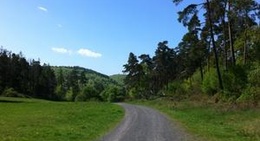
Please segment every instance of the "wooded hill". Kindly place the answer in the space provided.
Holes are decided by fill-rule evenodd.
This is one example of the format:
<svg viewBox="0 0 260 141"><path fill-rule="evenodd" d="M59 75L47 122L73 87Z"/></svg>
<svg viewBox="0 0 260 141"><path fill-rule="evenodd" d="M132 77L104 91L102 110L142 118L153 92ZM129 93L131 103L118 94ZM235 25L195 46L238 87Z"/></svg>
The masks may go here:
<svg viewBox="0 0 260 141"><path fill-rule="evenodd" d="M60 96L60 99L72 101L84 101L88 100L113 101L117 101L119 100L115 97L113 98L109 97L111 96L109 91L115 91L114 96L121 91L124 96L122 88L121 90L122 85L119 84L119 83L108 76L100 73L93 70L77 66L71 67L61 66L63 67L52 67L56 75L57 81L57 85L56 94Z"/></svg>
<svg viewBox="0 0 260 141"><path fill-rule="evenodd" d="M112 78L114 80L119 84L123 86L124 84L124 82L126 75L122 74L114 74L116 75L111 75L110 78Z"/></svg>
<svg viewBox="0 0 260 141"><path fill-rule="evenodd" d="M52 66L45 64L41 65L41 62L38 60L29 60L28 62L21 52L19 55L5 49L1 48L0 51L0 93L2 96L17 97L30 97L53 100L72 101L85 101L89 100L110 101L117 101L122 100L122 96L124 95L124 91L119 83L112 79L108 76L92 70L76 66L74 67L62 67Z"/></svg>

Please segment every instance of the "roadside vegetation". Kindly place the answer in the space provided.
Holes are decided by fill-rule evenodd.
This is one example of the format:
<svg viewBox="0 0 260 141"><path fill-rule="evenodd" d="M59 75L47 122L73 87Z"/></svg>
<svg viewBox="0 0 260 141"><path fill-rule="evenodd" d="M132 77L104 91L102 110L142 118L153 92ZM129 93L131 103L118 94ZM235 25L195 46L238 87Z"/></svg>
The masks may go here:
<svg viewBox="0 0 260 141"><path fill-rule="evenodd" d="M114 104L95 102L53 102L44 100L21 98L12 98L0 97L0 127L0 140L4 141L13 140L25 140L29 141L38 140L57 140L62 141L66 140L85 141L92 141L102 136L115 126L123 117L124 113L123 109L119 106Z"/></svg>
<svg viewBox="0 0 260 141"><path fill-rule="evenodd" d="M244 108L233 106L235 105L224 103L214 103L214 100L210 100L204 96L200 96L200 100L173 101L166 99L159 99L150 101L144 100L131 102L131 103L149 106L154 108L164 113L170 118L181 125L178 125L183 128L194 137L194 140L217 141L253 141L260 140L260 109L258 108L242 109Z"/></svg>
<svg viewBox="0 0 260 141"><path fill-rule="evenodd" d="M179 16L178 21L184 25L188 29L187 33L183 36L182 40L177 46L172 48L168 46L168 41L159 42L154 57L147 54L136 55L131 52L123 70L126 74L125 83L128 99L152 99L162 97L167 97L171 99L184 99L199 94L205 94L211 97L215 97L215 102L224 101L233 103L244 102L255 107L260 102L260 49L260 28L258 23L260 14L259 3L253 0L236 1L218 0L208 0L203 3L189 3L182 11L178 12ZM172 1L177 5L183 1L179 0Z"/></svg>
<svg viewBox="0 0 260 141"><path fill-rule="evenodd" d="M7 97L24 97L44 99L55 101L67 101L63 103L47 102L45 107L39 103L31 103L25 102L17 103L0 102L2 112L0 120L17 118L11 113L15 113L22 118L34 113L29 112L44 110L46 116L56 113L64 112L65 116L71 107L82 112L74 114L76 119L82 116L87 119L93 115L84 115L93 112L87 112L88 108L100 108L96 105L105 105L103 111L99 109L93 109L103 117L103 113L109 115L109 106L113 106L108 104L92 103L67 103L68 101L73 102L92 101L115 102L127 100L145 100L144 104L157 107L179 121L190 131L203 138L214 140L259 140L259 126L260 86L260 27L259 23L260 11L260 4L255 0L205 0L199 3L186 2L187 6L183 10L178 12L178 21L187 28L187 32L176 47L169 47L168 41L159 42L153 56L145 54L136 55L131 51L127 61L123 68L124 75L116 75L111 77L85 68L77 67L53 67L47 64L43 64L38 60L26 60L22 53L16 54L3 48L0 49L0 95ZM172 0L175 5L181 4L182 0ZM15 129L11 124L17 121L8 121L9 127ZM10 133L2 129L8 138ZM56 124L61 124L64 117ZM31 134L35 131L29 131L25 133ZM25 128L29 124L22 124ZM65 126L63 130L70 130ZM54 137L57 134L49 134ZM110 120L105 118L99 120ZM15 110L22 107L22 110Z"/></svg>
<svg viewBox="0 0 260 141"><path fill-rule="evenodd" d="M154 107L166 113L171 117L179 122L189 131L205 140L259 140L260 133L259 129L260 125L260 116L259 112L260 98L260 35L259 18L260 14L258 1L252 0L234 1L223 0L206 0L200 3L196 3L188 2L186 7L181 11L178 12L179 16L178 21L187 27L187 33L183 36L182 40L177 46L172 48L168 46L168 41L159 42L153 57L148 54L135 55L131 52L123 70L126 74L125 83L127 100L140 100L144 101L139 103ZM183 0L172 0L176 5L180 4Z"/></svg>

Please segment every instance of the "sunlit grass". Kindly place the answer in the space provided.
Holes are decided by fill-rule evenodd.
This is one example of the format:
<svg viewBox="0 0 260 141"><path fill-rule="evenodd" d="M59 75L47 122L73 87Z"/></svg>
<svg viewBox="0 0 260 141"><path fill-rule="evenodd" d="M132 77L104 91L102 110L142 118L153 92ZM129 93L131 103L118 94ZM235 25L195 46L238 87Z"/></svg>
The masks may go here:
<svg viewBox="0 0 260 141"><path fill-rule="evenodd" d="M96 139L104 134L118 123L124 114L123 109L119 106L114 104L93 102L80 103L78 102L74 103L70 102L52 102L48 101L40 100L9 98L0 98L0 140L27 140L53 140L57 141L57 140L90 141Z"/></svg>
<svg viewBox="0 0 260 141"><path fill-rule="evenodd" d="M249 141L260 140L260 110L256 108L252 109L229 109L222 106L217 105L213 104L206 104L187 101L185 102L175 102L164 100L157 100L153 101L139 101L134 103L136 103L153 107L165 113L170 117L178 122L189 132L200 139L197 140L218 141Z"/></svg>

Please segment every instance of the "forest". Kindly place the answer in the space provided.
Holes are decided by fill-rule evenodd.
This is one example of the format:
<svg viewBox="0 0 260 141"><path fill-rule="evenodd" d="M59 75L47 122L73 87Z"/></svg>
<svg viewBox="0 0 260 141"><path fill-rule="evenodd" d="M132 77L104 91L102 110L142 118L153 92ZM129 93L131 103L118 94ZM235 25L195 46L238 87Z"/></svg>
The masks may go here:
<svg viewBox="0 0 260 141"><path fill-rule="evenodd" d="M46 64L41 65L40 60L34 60L34 59L27 61L22 53L16 54L1 47L0 52L0 92L2 96L13 97L20 97L37 98L58 101L85 101L89 100L106 101L121 101L124 95L124 90L121 85L114 80L108 76L89 69L84 68L76 66L72 67L60 66L59 67Z"/></svg>
<svg viewBox="0 0 260 141"><path fill-rule="evenodd" d="M168 41L159 42L154 57L147 54L136 55L130 52L128 61L124 66L123 72L127 74L125 82L128 98L137 99L152 99L160 97L167 97L173 99L185 99L195 96L206 95L210 97L214 97L215 102L222 101L235 102L243 101L256 106L260 99L260 28L259 24L260 12L260 4L253 0L243 0L239 1L235 0L208 0L203 3L191 3L181 11L177 12L179 16L178 21L184 25L187 29L187 33L182 37L182 41L177 46L172 48L168 46ZM177 6L183 1L181 0L173 0L173 3Z"/></svg>
<svg viewBox="0 0 260 141"><path fill-rule="evenodd" d="M181 11L177 12L179 16L178 21L184 25L187 29L187 33L183 36L181 41L177 47L168 47L168 41L163 41L158 43L154 56L147 54L136 55L131 52L127 61L123 68L124 75L117 75L110 77L92 70L79 67L59 67L46 64L41 65L40 60L27 60L22 53L16 54L1 47L0 52L0 93L2 96L21 97L30 97L61 101L84 101L93 100L114 102L119 101L135 99L154 99L162 97L179 100L189 98L195 96L206 95L210 97L214 97L215 101L247 102L253 105L257 105L260 100L260 28L259 24L260 14L260 4L254 0L245 0L241 1L233 0L207 0L203 3L191 3ZM173 3L177 6L183 1L181 0L173 0Z"/></svg>

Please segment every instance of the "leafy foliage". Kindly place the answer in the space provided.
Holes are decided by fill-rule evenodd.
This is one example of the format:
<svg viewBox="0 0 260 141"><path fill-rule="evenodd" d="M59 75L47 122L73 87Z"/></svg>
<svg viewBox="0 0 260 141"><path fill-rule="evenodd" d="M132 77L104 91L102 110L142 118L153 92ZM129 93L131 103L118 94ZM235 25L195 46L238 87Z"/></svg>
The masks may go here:
<svg viewBox="0 0 260 141"><path fill-rule="evenodd" d="M119 102L123 100L124 100L125 94L124 89L121 88L113 85L111 85L105 89L101 94L101 96L104 101L113 102Z"/></svg>
<svg viewBox="0 0 260 141"><path fill-rule="evenodd" d="M214 95L218 90L218 83L216 74L214 69L210 69L209 71L205 73L205 76L202 82L202 90L203 92L208 94L210 95Z"/></svg>
<svg viewBox="0 0 260 141"><path fill-rule="evenodd" d="M117 75L113 75L109 77L111 78L117 82L118 84L123 86L124 84L124 80L126 76L127 75L121 74L115 74Z"/></svg>
<svg viewBox="0 0 260 141"><path fill-rule="evenodd" d="M64 96L60 99L65 99L69 101L90 101L88 100L102 101L102 100L106 101L109 99L102 99L101 95L103 91L111 85L117 87L122 87L118 82L108 76L105 75L92 70L76 66L77 67L68 67L62 66L60 67L52 67L55 72L56 75L58 80L58 85L56 90L58 96Z"/></svg>
<svg viewBox="0 0 260 141"><path fill-rule="evenodd" d="M147 54L143 54L138 57L130 52L128 61L123 70L126 74L125 84L127 92L129 98L142 99L148 99L160 97L167 97L177 99L181 99L187 97L191 97L201 92L216 98L216 103L219 99L234 101L245 99L254 99L255 104L259 102L259 87L257 79L259 71L252 66L259 63L259 49L260 43L259 25L260 9L259 11L260 4L254 0L235 1L219 0L207 0L202 3L187 3L187 5L182 11L178 12L179 16L178 21L187 27L188 31L183 37L181 42L174 48L170 48L167 41L159 42L155 52L155 56L151 57ZM183 0L172 0L177 5Z"/></svg>
<svg viewBox="0 0 260 141"><path fill-rule="evenodd" d="M87 69L80 67L52 67L46 64L41 65L40 59L39 61L32 60L28 61L23 57L22 53L18 54L15 54L2 48L0 50L0 94L4 96L21 97L25 96L53 100L83 101L91 100L90 99L102 100L100 95L104 89L111 85L120 86L116 81L112 79L108 76L89 69Z"/></svg>
<svg viewBox="0 0 260 141"><path fill-rule="evenodd" d="M19 93L12 88L7 88L3 91L2 96L9 97L25 97L25 96Z"/></svg>

